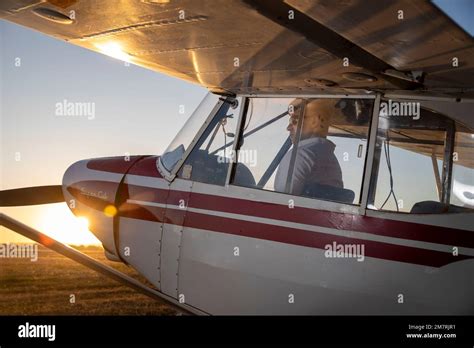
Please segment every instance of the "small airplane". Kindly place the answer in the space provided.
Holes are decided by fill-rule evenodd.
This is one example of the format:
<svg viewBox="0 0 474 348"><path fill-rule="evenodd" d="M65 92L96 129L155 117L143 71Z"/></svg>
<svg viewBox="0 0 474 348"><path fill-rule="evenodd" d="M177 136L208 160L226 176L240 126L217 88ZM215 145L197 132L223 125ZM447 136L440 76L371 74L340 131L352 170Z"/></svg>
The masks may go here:
<svg viewBox="0 0 474 348"><path fill-rule="evenodd" d="M10 0L0 3L0 17L56 38L206 87L210 92L162 155L123 156L82 160L71 165L64 174L62 185L2 190L0 207L66 202L75 215L88 217L92 233L102 242L107 258L133 267L154 286L150 288L3 214L0 218L2 225L144 293L192 314L310 314L325 315L474 314L474 114L474 38L430 1L393 1L253 0L144 0L140 1Z"/></svg>

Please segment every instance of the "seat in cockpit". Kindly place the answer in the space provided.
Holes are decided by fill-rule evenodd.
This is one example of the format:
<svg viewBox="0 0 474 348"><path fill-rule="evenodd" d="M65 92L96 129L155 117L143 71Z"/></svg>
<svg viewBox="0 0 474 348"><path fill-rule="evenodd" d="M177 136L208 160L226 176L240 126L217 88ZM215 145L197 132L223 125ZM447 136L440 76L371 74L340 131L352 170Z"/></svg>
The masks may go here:
<svg viewBox="0 0 474 348"><path fill-rule="evenodd" d="M304 196L319 199L334 201L342 203L352 204L354 202L355 194L352 190L326 185L314 183L305 186Z"/></svg>
<svg viewBox="0 0 474 348"><path fill-rule="evenodd" d="M435 201L422 201L414 204L409 213L416 214L432 214L453 213L472 212L472 209L458 206L450 204L450 205Z"/></svg>

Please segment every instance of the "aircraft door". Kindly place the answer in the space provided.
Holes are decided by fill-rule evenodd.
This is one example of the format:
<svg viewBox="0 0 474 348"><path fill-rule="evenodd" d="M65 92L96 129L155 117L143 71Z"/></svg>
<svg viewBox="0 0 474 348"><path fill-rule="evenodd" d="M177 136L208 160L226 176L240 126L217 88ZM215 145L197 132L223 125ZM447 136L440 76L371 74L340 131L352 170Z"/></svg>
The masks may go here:
<svg viewBox="0 0 474 348"><path fill-rule="evenodd" d="M183 233L189 214L189 202L194 185L198 182L205 182L220 186L224 186L228 172L229 164L231 160L233 143L238 117L240 113L240 98L238 99L221 99L208 113L205 121L199 122L200 128L197 132L192 142L184 141L180 135L177 142L171 146L171 151L164 154L160 163L168 171L173 169L177 172L170 176L171 182L169 188L169 193L166 204L166 208L162 233L161 256L161 290L164 294L176 298L182 303L188 303L184 297L184 289L179 288L180 270L183 266L184 255L183 250ZM203 112L201 105L194 114L198 116ZM189 122L194 125L194 115ZM181 156L183 156L180 162L177 158ZM187 130L185 134L191 134Z"/></svg>
<svg viewBox="0 0 474 348"><path fill-rule="evenodd" d="M179 179L175 179L171 185L167 201L164 222L162 226L161 261L160 274L161 272L161 291L165 294L181 300L178 293L178 284L179 264L183 227L188 205L189 198L192 188L192 181Z"/></svg>

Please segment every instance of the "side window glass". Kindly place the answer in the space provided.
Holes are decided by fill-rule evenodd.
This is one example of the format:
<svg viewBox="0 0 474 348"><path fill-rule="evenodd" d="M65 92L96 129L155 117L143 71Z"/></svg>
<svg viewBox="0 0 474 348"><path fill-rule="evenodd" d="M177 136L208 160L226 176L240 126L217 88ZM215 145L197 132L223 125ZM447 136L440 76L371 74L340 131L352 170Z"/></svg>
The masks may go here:
<svg viewBox="0 0 474 348"><path fill-rule="evenodd" d="M288 107L293 98L250 98L246 115L242 127L240 143L238 154L237 162L232 179L232 184L249 187L254 187L269 190L274 190L274 186L275 172L280 160L290 146L289 134L285 129L288 124Z"/></svg>
<svg viewBox="0 0 474 348"><path fill-rule="evenodd" d="M237 98L235 104L225 102L215 116L211 121L191 152L183 165L178 172L178 177L200 182L224 186L229 166L232 160L232 147L241 106L241 98Z"/></svg>
<svg viewBox="0 0 474 348"><path fill-rule="evenodd" d="M288 128L293 147L284 156L277 171L275 182L275 188L279 191L302 196L350 204L359 203L367 146L367 140L373 102L369 100L343 99L294 99L291 104L304 105L304 115L290 114Z"/></svg>
<svg viewBox="0 0 474 348"><path fill-rule="evenodd" d="M446 211L446 206L442 203L443 189L443 181L446 174L445 152L447 138L450 129L453 129L453 122L449 119L438 114L420 108L419 102L413 101L400 101L386 100L381 102L377 137L371 186L368 204L369 209L411 213L440 213Z"/></svg>
<svg viewBox="0 0 474 348"><path fill-rule="evenodd" d="M474 131L468 129L460 125L456 125L456 133L454 145L453 160L452 180L449 212L460 212L474 209Z"/></svg>
<svg viewBox="0 0 474 348"><path fill-rule="evenodd" d="M258 188L296 195L351 204L359 202L366 155L368 130L373 106L372 100L341 99L257 98L251 101L253 108L249 108L247 119L248 128L244 131L243 142L239 154L239 165L250 170ZM243 158L249 157L248 152L255 152L256 163L255 167L247 166ZM238 166L233 183L237 185L250 186L237 177Z"/></svg>

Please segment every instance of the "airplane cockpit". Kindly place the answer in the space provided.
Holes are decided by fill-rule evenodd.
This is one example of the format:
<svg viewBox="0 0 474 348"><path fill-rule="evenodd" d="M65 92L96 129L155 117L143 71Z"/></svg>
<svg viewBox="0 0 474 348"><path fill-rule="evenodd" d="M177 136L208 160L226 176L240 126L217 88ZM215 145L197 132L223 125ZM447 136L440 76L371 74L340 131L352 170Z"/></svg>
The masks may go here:
<svg viewBox="0 0 474 348"><path fill-rule="evenodd" d="M360 96L260 96L224 97L209 93L159 160L158 166L164 177L172 181L174 177L220 186L230 185L355 206L365 206L367 210L415 214L453 213L471 211L474 207L474 132L462 123L444 115L432 105L414 100L378 98L374 95Z"/></svg>

